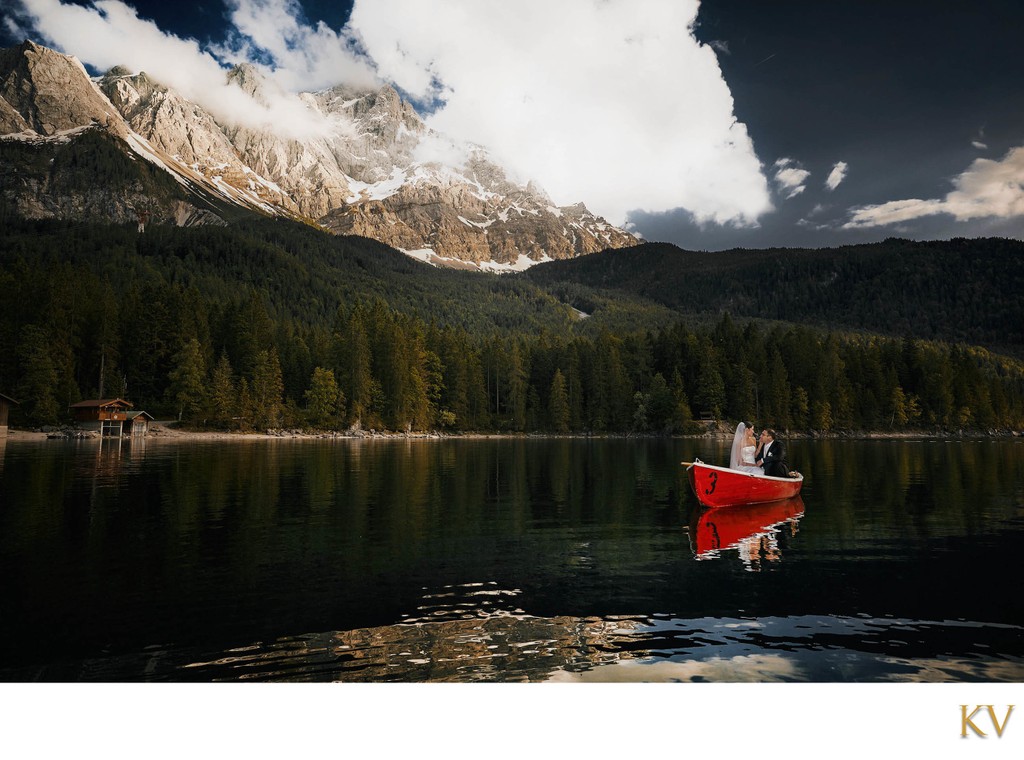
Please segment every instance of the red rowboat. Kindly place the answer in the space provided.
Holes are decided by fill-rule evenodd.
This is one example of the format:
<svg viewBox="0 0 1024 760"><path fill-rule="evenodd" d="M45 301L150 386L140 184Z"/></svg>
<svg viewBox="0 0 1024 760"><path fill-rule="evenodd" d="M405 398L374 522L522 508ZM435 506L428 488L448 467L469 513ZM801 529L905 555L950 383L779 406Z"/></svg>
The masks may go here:
<svg viewBox="0 0 1024 760"><path fill-rule="evenodd" d="M733 469L705 464L698 460L688 464L689 481L699 502L704 506L712 508L779 501L796 496L802 488L803 475L785 478L751 474Z"/></svg>
<svg viewBox="0 0 1024 760"><path fill-rule="evenodd" d="M804 515L804 505L801 497L797 496L790 499L776 502L718 509L704 509L695 514L689 528L692 548L697 557L702 559L713 555L717 551L738 546L746 540L759 535L777 532L782 524L798 521Z"/></svg>

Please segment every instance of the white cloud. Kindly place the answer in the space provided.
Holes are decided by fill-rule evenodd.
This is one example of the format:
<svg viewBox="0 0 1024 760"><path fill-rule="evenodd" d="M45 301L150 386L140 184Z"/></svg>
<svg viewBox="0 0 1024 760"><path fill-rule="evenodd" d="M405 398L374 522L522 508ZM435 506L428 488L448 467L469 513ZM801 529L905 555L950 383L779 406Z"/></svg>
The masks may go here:
<svg viewBox="0 0 1024 760"><path fill-rule="evenodd" d="M713 48L696 42L693 32L700 0L522 0L512 5L503 0L357 0L348 27L339 31L307 21L297 0L227 0L232 28L221 43L202 48L197 41L168 35L119 0L97 0L85 7L53 0L21 0L20 26L34 30L44 41L101 70L119 64L148 74L206 108L220 120L300 137L328 129L323 117L290 93L342 84L372 84L375 72L423 102L439 102L427 125L452 137L485 146L513 175L538 181L559 205L584 201L594 211L621 225L634 208L655 212L687 209L697 222L755 226L759 217L773 209L767 179L746 129L733 115L733 101ZM225 82L225 63L256 63L283 91L269 87L258 102Z"/></svg>
<svg viewBox="0 0 1024 760"><path fill-rule="evenodd" d="M228 84L225 69L212 54L201 49L195 40L181 38L162 32L153 22L139 18L136 11L118 0L98 0L88 7L62 3L57 0L20 0L22 11L21 26L35 30L49 44L100 70L122 65L135 72L144 71L154 79L207 109L221 121L265 129L300 138L320 133L329 127L323 117L308 108L298 97L272 87L261 93L263 102L258 102L238 87Z"/></svg>
<svg viewBox="0 0 1024 760"><path fill-rule="evenodd" d="M852 208L850 219L843 228L860 228L890 225L939 214L948 214L960 222L989 217L1006 218L1024 216L1024 147L1017 147L1010 150L1002 160L976 159L966 171L953 180L954 189L943 198L926 200L914 199L899 200L881 204Z"/></svg>
<svg viewBox="0 0 1024 760"><path fill-rule="evenodd" d="M230 12L229 17L234 27L226 44L214 48L219 57L234 62L251 62L269 56L272 60L273 75L279 84L290 91L312 91L329 88L342 82L357 87L372 87L381 85L370 64L358 53L359 42L345 29L337 33L320 20L313 27L304 19L302 9L297 0L225 0Z"/></svg>
<svg viewBox="0 0 1024 760"><path fill-rule="evenodd" d="M805 190L805 184L811 173L800 166L797 162L790 158L780 158L775 163L776 172L775 177L776 184L787 199L793 198Z"/></svg>
<svg viewBox="0 0 1024 760"><path fill-rule="evenodd" d="M464 166L471 157L471 147L462 142L456 142L444 135L433 132L427 132L415 147L413 157L415 161L422 163L439 163L445 166L458 168Z"/></svg>
<svg viewBox="0 0 1024 760"><path fill-rule="evenodd" d="M12 39L24 39L31 37L31 32L24 27L21 21L13 16L6 16L3 20L4 26Z"/></svg>
<svg viewBox="0 0 1024 760"><path fill-rule="evenodd" d="M971 145L977 149L981 150L985 150L989 147L984 143L978 140L972 140Z"/></svg>
<svg viewBox="0 0 1024 760"><path fill-rule="evenodd" d="M519 0L449 0L440 4L414 0L357 0L349 23L384 77L425 102L438 97L443 104L426 120L433 129L485 146L518 175L537 180L559 204L585 201L591 209L620 224L631 210L666 211L678 208L688 209L698 221L750 225L772 208L766 181L745 126L734 119L732 98L712 49L695 41L692 29L698 9L698 0Z"/></svg>
<svg viewBox="0 0 1024 760"><path fill-rule="evenodd" d="M833 192L844 179L848 170L848 163L839 160L833 167L826 180L826 187Z"/></svg>

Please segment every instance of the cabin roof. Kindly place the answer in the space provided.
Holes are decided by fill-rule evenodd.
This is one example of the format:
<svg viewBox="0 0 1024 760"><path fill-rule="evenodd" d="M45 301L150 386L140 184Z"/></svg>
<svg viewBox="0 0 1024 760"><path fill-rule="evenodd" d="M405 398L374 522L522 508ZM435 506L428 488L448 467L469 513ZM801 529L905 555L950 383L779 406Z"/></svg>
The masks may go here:
<svg viewBox="0 0 1024 760"><path fill-rule="evenodd" d="M6 400L8 402L16 405L20 405L20 402L0 392L0 399Z"/></svg>
<svg viewBox="0 0 1024 760"><path fill-rule="evenodd" d="M118 406L126 408L130 408L134 404L119 398L114 399L98 399L81 401L71 405L70 408L100 408L112 406Z"/></svg>
<svg viewBox="0 0 1024 760"><path fill-rule="evenodd" d="M127 411L126 415L129 420L133 420L139 417L143 417L153 422L155 419L151 414L146 411L142 410L137 411Z"/></svg>

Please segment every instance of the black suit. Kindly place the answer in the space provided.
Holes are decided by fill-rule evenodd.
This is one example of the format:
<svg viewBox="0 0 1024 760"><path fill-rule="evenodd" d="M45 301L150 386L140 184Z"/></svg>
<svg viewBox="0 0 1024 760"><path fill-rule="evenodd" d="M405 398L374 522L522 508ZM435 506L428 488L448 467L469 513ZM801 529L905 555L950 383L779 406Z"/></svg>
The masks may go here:
<svg viewBox="0 0 1024 760"><path fill-rule="evenodd" d="M770 445L767 454L762 456L763 462L763 467L765 475L777 477L788 477L790 469L786 459L786 451L785 446L780 440L775 440Z"/></svg>

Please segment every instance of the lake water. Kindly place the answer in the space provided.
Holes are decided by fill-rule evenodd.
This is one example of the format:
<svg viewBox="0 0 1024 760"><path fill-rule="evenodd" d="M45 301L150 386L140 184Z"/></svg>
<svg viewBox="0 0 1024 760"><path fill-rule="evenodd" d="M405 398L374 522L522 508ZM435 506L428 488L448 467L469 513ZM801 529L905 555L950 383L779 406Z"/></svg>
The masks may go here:
<svg viewBox="0 0 1024 760"><path fill-rule="evenodd" d="M886 441L791 441L790 461L806 478L801 498L789 503L703 512L688 487L681 461L727 462L729 440L538 439L190 442L153 439L143 442L6 442L0 453L0 681L199 681L230 680L385 682L580 681L1024 681L1024 605L1015 586L1024 542L1024 440Z"/></svg>

